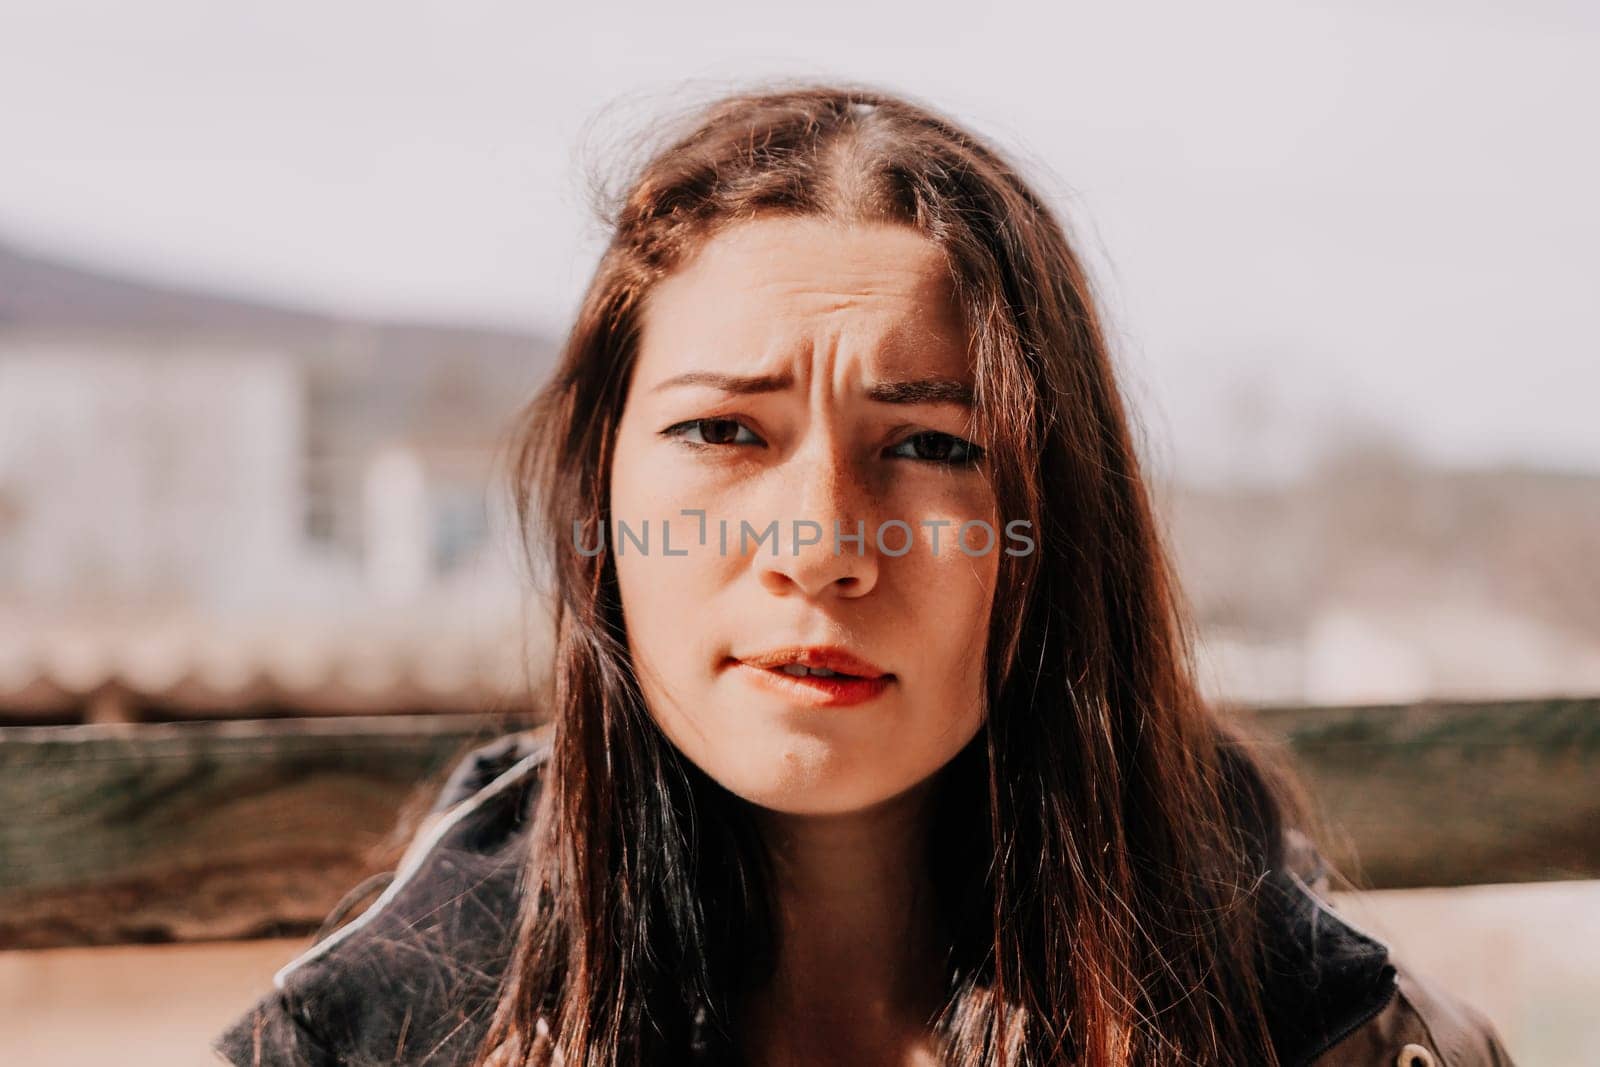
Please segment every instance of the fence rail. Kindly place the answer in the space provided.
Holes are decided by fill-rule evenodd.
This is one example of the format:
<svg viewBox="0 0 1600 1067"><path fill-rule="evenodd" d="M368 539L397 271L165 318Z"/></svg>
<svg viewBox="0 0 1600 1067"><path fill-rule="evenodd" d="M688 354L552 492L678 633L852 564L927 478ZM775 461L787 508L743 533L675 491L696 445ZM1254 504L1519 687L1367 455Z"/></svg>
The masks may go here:
<svg viewBox="0 0 1600 1067"><path fill-rule="evenodd" d="M1330 856L1348 873L1359 873L1373 889L1600 878L1600 697L1531 700L1347 707L1255 709L1253 718L1267 736L1281 739L1332 824L1349 839L1331 843Z"/></svg>
<svg viewBox="0 0 1600 1067"><path fill-rule="evenodd" d="M0 730L0 948L301 935L314 930L342 895L399 849L407 806L425 798L426 786L472 745L515 722L449 715L15 727Z"/></svg>
<svg viewBox="0 0 1600 1067"><path fill-rule="evenodd" d="M531 721L444 715L0 728L0 948L302 935L315 929L342 895L404 846L404 828L437 777L475 742ZM1246 712L1265 736L1286 747L1337 831L1331 858L1375 888L1600 877L1600 698L1328 708L1258 708Z"/></svg>

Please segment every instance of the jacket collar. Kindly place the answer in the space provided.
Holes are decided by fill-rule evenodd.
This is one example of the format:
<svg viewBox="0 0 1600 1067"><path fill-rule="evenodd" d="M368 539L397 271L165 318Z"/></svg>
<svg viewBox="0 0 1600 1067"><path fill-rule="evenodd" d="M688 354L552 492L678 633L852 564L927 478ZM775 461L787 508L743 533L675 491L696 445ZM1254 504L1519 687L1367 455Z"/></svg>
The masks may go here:
<svg viewBox="0 0 1600 1067"><path fill-rule="evenodd" d="M1263 998L1270 1032L1283 1067L1303 1067L1382 1010L1395 995L1397 978L1386 944L1336 913L1323 896L1324 881L1307 882L1302 870L1288 866L1270 871L1262 884L1267 933L1263 963Z"/></svg>
<svg viewBox="0 0 1600 1067"><path fill-rule="evenodd" d="M375 904L280 971L276 981L285 1001L329 1047L355 1056L380 1050L393 1062L451 1063L474 1047L486 1028L508 947L515 937L520 872L533 797L542 778L548 746L521 753L473 795L453 805ZM1284 1067L1303 1067L1381 1010L1395 994L1396 976L1386 944L1339 916L1324 899L1321 857L1291 830L1290 860L1262 878L1261 900L1267 933L1262 960L1262 991L1270 1035Z"/></svg>

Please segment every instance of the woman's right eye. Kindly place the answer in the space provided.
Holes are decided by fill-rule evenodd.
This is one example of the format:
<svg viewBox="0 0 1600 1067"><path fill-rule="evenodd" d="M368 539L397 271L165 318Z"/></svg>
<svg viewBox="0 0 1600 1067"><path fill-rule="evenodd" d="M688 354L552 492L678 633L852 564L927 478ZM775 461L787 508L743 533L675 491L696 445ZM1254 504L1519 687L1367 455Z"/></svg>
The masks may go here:
<svg viewBox="0 0 1600 1067"><path fill-rule="evenodd" d="M701 418L678 423L660 432L664 436L677 439L685 445L694 448L702 448L733 444L762 444L761 439L737 420L729 418ZM749 437L743 440L737 438L741 430Z"/></svg>

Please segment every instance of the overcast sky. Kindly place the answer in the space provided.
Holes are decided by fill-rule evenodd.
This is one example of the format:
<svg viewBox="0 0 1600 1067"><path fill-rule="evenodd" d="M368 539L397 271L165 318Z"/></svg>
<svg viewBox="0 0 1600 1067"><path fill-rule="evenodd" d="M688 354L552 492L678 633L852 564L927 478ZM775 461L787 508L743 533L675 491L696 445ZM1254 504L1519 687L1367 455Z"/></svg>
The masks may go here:
<svg viewBox="0 0 1600 1067"><path fill-rule="evenodd" d="M945 109L1014 153L1070 218L1104 289L1131 398L1149 426L1158 463L1197 481L1291 473L1342 421L1380 425L1434 459L1455 464L1524 462L1600 471L1600 214L1595 102L1600 99L1600 6L1576 0L1370 0L1040 4L649 4L630 10L523 3L274 0L245 8L212 0L0 1L0 238L146 273L362 313L510 323L561 333L598 254L599 233L585 208L585 166L607 163L606 147L664 106L763 76L844 76L904 90Z"/></svg>

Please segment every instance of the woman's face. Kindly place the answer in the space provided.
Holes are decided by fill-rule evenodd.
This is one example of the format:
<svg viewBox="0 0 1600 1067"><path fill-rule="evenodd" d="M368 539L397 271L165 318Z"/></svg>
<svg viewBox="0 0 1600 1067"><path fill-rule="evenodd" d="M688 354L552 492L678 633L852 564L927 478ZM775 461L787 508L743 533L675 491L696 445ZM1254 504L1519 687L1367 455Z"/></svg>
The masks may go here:
<svg viewBox="0 0 1600 1067"><path fill-rule="evenodd" d="M982 658L999 555L1007 545L971 419L972 359L940 249L910 229L882 224L851 228L820 220L767 218L739 224L711 239L687 265L655 286L644 311L640 347L620 425L610 487L611 531L629 648L649 711L672 743L713 779L750 802L792 815L862 810L926 781L972 738L982 723ZM799 679L751 660L796 658L806 650L841 649L865 662L837 668L877 680Z"/></svg>

